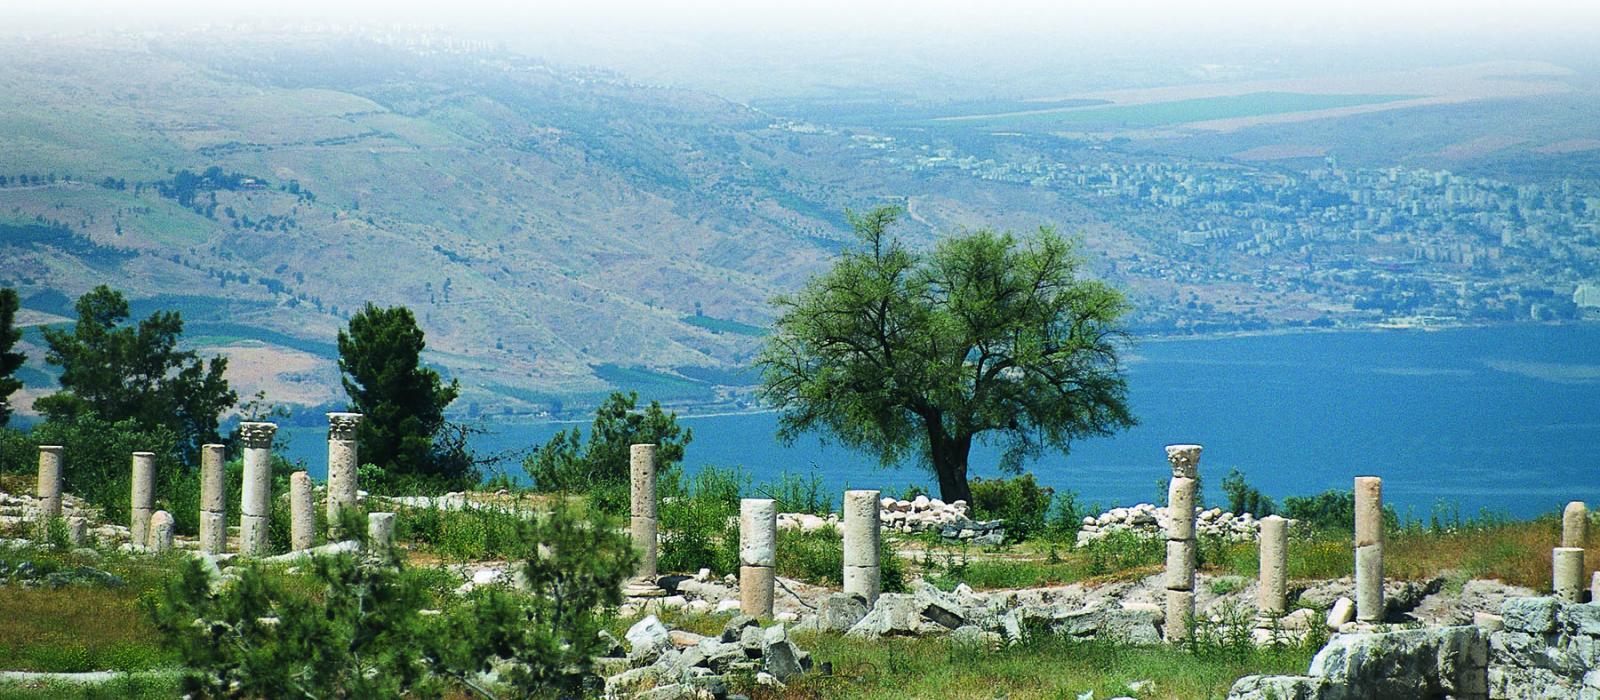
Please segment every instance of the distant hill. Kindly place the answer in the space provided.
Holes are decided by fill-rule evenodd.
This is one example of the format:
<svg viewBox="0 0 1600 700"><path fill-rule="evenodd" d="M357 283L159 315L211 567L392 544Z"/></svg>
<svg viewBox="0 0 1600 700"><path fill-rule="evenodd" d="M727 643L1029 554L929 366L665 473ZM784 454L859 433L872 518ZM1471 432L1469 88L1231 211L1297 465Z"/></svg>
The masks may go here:
<svg viewBox="0 0 1600 700"><path fill-rule="evenodd" d="M655 397L704 403L729 398L723 381L749 382L746 366L769 320L768 299L818 268L842 240L844 207L873 205L873 197L806 171L815 155L791 133L768 129L772 117L707 95L635 85L605 73L560 70L512 55L451 53L351 38L207 36L184 40L25 41L0 68L0 227L0 283L19 286L31 309L70 316L70 300L97 283L108 282L136 298L136 310L179 308L194 343L233 354L239 381L265 387L276 397L311 403L339 398L331 362L335 332L364 302L410 305L428 332L432 360L463 381L467 404L528 412L593 398L616 386L636 387Z"/></svg>

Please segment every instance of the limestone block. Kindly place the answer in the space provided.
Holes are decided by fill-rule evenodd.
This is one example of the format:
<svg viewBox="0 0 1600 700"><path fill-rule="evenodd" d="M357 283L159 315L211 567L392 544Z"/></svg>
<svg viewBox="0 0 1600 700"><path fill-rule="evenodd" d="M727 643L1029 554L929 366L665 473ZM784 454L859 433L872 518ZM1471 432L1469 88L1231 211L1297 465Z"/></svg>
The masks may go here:
<svg viewBox="0 0 1600 700"><path fill-rule="evenodd" d="M1259 564L1258 609L1264 613L1279 614L1286 612L1286 569L1287 521L1281 517L1274 515L1260 520L1260 560Z"/></svg>
<svg viewBox="0 0 1600 700"><path fill-rule="evenodd" d="M656 444L633 444L630 449L631 516L636 517L645 517L653 519L657 517L656 486Z"/></svg>
<svg viewBox="0 0 1600 700"><path fill-rule="evenodd" d="M1554 633L1557 623L1557 617L1562 606L1560 601L1552 597L1517 597L1505 599L1502 603L1500 613L1507 631L1539 636Z"/></svg>
<svg viewBox="0 0 1600 700"><path fill-rule="evenodd" d="M1343 625L1352 621L1355 613L1355 604L1353 600L1347 597L1339 597L1332 605L1325 621L1326 627L1331 630L1337 630Z"/></svg>
<svg viewBox="0 0 1600 700"><path fill-rule="evenodd" d="M1600 603L1600 570L1596 570L1592 575L1590 583L1590 598L1591 602Z"/></svg>
<svg viewBox="0 0 1600 700"><path fill-rule="evenodd" d="M1194 477L1174 477L1169 481L1167 537L1174 540L1191 540L1195 538L1195 513L1194 508L1196 495L1197 481Z"/></svg>
<svg viewBox="0 0 1600 700"><path fill-rule="evenodd" d="M1357 620L1365 622L1381 621L1385 616L1385 608L1383 592L1383 546L1379 544L1371 544L1357 547L1355 552L1356 616Z"/></svg>
<svg viewBox="0 0 1600 700"><path fill-rule="evenodd" d="M1168 540L1166 547L1166 586L1168 590L1190 591L1194 589L1196 562L1196 542L1192 540Z"/></svg>
<svg viewBox="0 0 1600 700"><path fill-rule="evenodd" d="M1383 533L1382 481L1380 477L1365 476L1356 478L1354 484L1355 508L1355 547L1360 547L1383 543Z"/></svg>
<svg viewBox="0 0 1600 700"><path fill-rule="evenodd" d="M391 512L374 512L367 515L368 535L367 544L369 551L378 556L383 557L392 556L394 552L393 545L396 514Z"/></svg>
<svg viewBox="0 0 1600 700"><path fill-rule="evenodd" d="M206 444L201 447L200 463L201 471L201 490L200 511L222 514L227 512L226 498L227 494L225 464L225 447L220 444Z"/></svg>
<svg viewBox="0 0 1600 700"><path fill-rule="evenodd" d="M845 492L843 507L844 511L843 534L843 562L846 567L877 567L879 563L881 542L880 535L879 492L875 490L853 490Z"/></svg>
<svg viewBox="0 0 1600 700"><path fill-rule="evenodd" d="M172 550L174 534L174 520L168 511L161 510L153 513L150 518L148 549L155 554Z"/></svg>
<svg viewBox="0 0 1600 700"><path fill-rule="evenodd" d="M88 531L88 524L86 518L78 516L74 516L67 519L67 530L68 540L71 545L75 547L83 546L87 537Z"/></svg>
<svg viewBox="0 0 1600 700"><path fill-rule="evenodd" d="M291 544L292 552L313 547L315 535L314 494L311 478L307 472L301 471L292 473L290 480Z"/></svg>
<svg viewBox="0 0 1600 700"><path fill-rule="evenodd" d="M742 499L741 504L740 531L740 553L742 566L775 567L776 533L776 502L771 499Z"/></svg>
<svg viewBox="0 0 1600 700"><path fill-rule="evenodd" d="M771 566L740 566L740 610L742 614L770 618L773 614L775 574Z"/></svg>
<svg viewBox="0 0 1600 700"><path fill-rule="evenodd" d="M241 517L239 545L239 554L248 557L264 556L269 553L268 520L267 516L244 514Z"/></svg>
<svg viewBox="0 0 1600 700"><path fill-rule="evenodd" d="M1586 546L1587 537L1588 517L1586 503L1579 501L1573 501L1566 505L1563 514L1563 532L1560 546L1570 548L1582 548Z"/></svg>
<svg viewBox="0 0 1600 700"><path fill-rule="evenodd" d="M202 551L211 554L223 553L226 549L227 527L226 516L220 513L201 511L200 516L199 544Z"/></svg>
<svg viewBox="0 0 1600 700"><path fill-rule="evenodd" d="M1552 589L1556 597L1567 602L1577 603L1582 601L1584 562L1584 549L1577 547L1560 547L1554 549L1552 554L1553 566Z"/></svg>
<svg viewBox="0 0 1600 700"><path fill-rule="evenodd" d="M46 520L60 516L62 500L63 446L40 446L37 480L36 494L40 501L39 517Z"/></svg>
<svg viewBox="0 0 1600 700"><path fill-rule="evenodd" d="M881 573L879 568L876 564L872 566L855 566L846 564L843 568L843 585L842 589L845 594L858 596L867 601L869 605L875 603L881 591Z"/></svg>
<svg viewBox="0 0 1600 700"><path fill-rule="evenodd" d="M657 574L658 542L658 527L656 519L652 517L636 517L631 518L631 533L634 545L640 555L640 559L636 575L640 578L654 579Z"/></svg>
<svg viewBox="0 0 1600 700"><path fill-rule="evenodd" d="M148 452L135 452L132 456L132 482L130 534L131 541L138 546L147 546L149 539L149 525L153 507L155 479L155 454Z"/></svg>
<svg viewBox="0 0 1600 700"><path fill-rule="evenodd" d="M1165 446L1166 453L1172 472L1172 476L1176 478L1187 478L1192 479L1197 477L1197 467L1203 446L1192 444L1176 444Z"/></svg>
<svg viewBox="0 0 1600 700"><path fill-rule="evenodd" d="M1174 642L1188 639L1192 632L1192 626L1195 610L1195 600L1193 591L1183 590L1167 590L1166 595L1165 632L1167 642Z"/></svg>

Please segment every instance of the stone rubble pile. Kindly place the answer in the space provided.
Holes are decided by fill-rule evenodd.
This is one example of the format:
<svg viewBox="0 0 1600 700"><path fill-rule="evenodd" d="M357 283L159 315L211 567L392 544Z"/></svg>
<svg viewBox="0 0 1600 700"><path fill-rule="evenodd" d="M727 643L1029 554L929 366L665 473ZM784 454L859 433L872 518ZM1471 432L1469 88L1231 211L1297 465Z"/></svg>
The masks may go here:
<svg viewBox="0 0 1600 700"><path fill-rule="evenodd" d="M948 541L962 541L981 546L997 545L1003 542L1005 535L1004 522L999 520L981 521L970 518L968 503L962 499L947 504L939 499L921 495L913 499L881 498L879 502L882 529L904 534L935 532ZM822 516L806 513L781 513L777 515L778 528L811 531L829 527L837 529L843 524L837 514Z"/></svg>
<svg viewBox="0 0 1600 700"><path fill-rule="evenodd" d="M673 700L709 697L720 700L744 697L728 694L726 678L731 675L754 676L759 685L780 686L814 669L811 655L791 642L782 623L762 628L756 618L741 614L728 622L719 636L703 636L686 631L669 629L653 614L633 625L625 635L626 645L601 632L612 648L596 660L596 669L605 679L605 697L641 700ZM832 672L825 663L818 671L825 674Z"/></svg>
<svg viewBox="0 0 1600 700"><path fill-rule="evenodd" d="M1085 516L1075 544L1081 548L1114 532L1129 532L1153 538L1163 537L1170 524L1167 508L1147 503L1142 503L1134 506L1114 508L1097 516ZM1197 507L1194 521L1197 535L1208 539L1219 537L1231 542L1253 541L1257 536L1260 521L1250 513L1236 514L1216 508L1202 509Z"/></svg>
<svg viewBox="0 0 1600 700"><path fill-rule="evenodd" d="M1448 697L1463 700L1600 700L1600 603L1574 604L1552 597L1521 597L1505 599L1498 615L1479 613L1473 625L1336 635L1315 657L1306 676L1246 676L1235 683L1228 700L1306 699L1327 700L1356 700L1362 698L1419 698Z"/></svg>

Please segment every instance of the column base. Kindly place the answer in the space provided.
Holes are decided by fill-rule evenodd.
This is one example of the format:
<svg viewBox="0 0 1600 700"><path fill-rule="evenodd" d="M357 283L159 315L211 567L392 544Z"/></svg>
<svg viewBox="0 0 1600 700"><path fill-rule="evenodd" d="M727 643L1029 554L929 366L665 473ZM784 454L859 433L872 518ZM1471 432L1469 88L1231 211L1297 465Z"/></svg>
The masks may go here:
<svg viewBox="0 0 1600 700"><path fill-rule="evenodd" d="M1356 620L1364 622L1381 622L1386 616L1386 611L1384 597L1383 548L1382 544L1372 544L1357 547L1355 552Z"/></svg>
<svg viewBox="0 0 1600 700"><path fill-rule="evenodd" d="M250 515L242 515L241 520L239 547L239 555L250 557L268 555L269 549L268 518L264 516Z"/></svg>
<svg viewBox="0 0 1600 700"><path fill-rule="evenodd" d="M866 600L869 607L874 605L881 591L881 572L879 566L855 566L845 565L843 569L843 593L850 595L857 595Z"/></svg>
<svg viewBox="0 0 1600 700"><path fill-rule="evenodd" d="M206 553L216 554L226 552L227 528L226 518L223 513L202 511L200 517L199 543L201 550Z"/></svg>
<svg viewBox="0 0 1600 700"><path fill-rule="evenodd" d="M1195 597L1193 591L1169 589L1166 593L1165 628L1166 641L1171 642L1184 641L1189 639L1192 635L1192 626L1195 615Z"/></svg>

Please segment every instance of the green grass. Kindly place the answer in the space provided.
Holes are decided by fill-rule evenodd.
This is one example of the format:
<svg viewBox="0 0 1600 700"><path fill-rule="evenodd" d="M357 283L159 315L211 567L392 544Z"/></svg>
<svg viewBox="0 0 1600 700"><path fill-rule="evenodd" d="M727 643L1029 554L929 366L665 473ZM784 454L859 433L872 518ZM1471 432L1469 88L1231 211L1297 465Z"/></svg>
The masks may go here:
<svg viewBox="0 0 1600 700"><path fill-rule="evenodd" d="M1309 94L1280 92L1261 92L1247 94L1139 104L1084 108L1044 112L1021 112L958 120L943 120L934 123L947 126L960 125L989 129L1134 128L1166 126L1196 122L1330 109L1413 99L1414 95Z"/></svg>
<svg viewBox="0 0 1600 700"><path fill-rule="evenodd" d="M124 700L160 699L165 700L181 696L178 676L161 673L143 673L121 677L103 685L89 686L78 684L51 682L0 682L0 700L34 700L39 699L62 700L76 699L87 700L113 699Z"/></svg>
<svg viewBox="0 0 1600 700"><path fill-rule="evenodd" d="M177 658L160 644L159 636L140 608L141 601L159 589L176 563L173 558L132 558L109 553L99 560L58 552L35 550L4 550L0 557L12 561L30 561L44 571L89 566L122 576L124 584L115 586L76 584L58 588L24 588L6 585L0 598L0 657L6 670L77 672L100 670L143 670L171 666Z"/></svg>
<svg viewBox="0 0 1600 700"><path fill-rule="evenodd" d="M834 635L796 634L796 644L812 653L814 661L832 663L833 676L810 675L795 681L782 691L754 688L750 694L756 699L798 699L882 700L972 698L1018 700L1076 698L1088 690L1100 698L1133 695L1143 699L1176 699L1221 698L1240 676L1264 673L1304 673L1315 650L1308 647L1257 648L1245 646L1204 647L1194 651L1162 647L1139 648L1050 637L1036 638L1019 645L992 650L975 649L944 638L863 640ZM1151 681L1153 690L1131 693L1129 683Z"/></svg>

